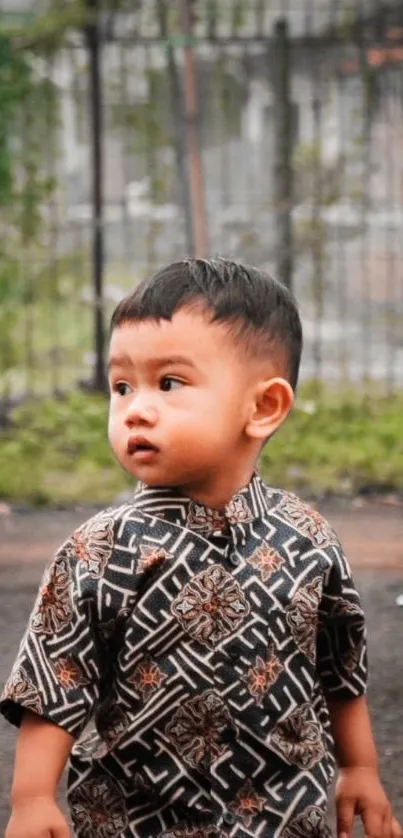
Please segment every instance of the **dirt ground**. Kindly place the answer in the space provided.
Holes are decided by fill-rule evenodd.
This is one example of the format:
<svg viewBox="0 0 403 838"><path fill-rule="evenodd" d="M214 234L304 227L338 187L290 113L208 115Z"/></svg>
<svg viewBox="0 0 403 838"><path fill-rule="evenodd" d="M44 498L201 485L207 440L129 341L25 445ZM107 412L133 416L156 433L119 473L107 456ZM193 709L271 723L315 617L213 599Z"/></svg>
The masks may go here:
<svg viewBox="0 0 403 838"><path fill-rule="evenodd" d="M354 571L367 613L370 645L371 676L369 692L369 701L373 719L383 779L398 818L403 822L403 608L396 607L396 597L403 592L403 506L392 498L389 502L350 503L344 502L321 508L338 531ZM44 566L56 548L73 529L90 515L93 510L82 510L0 514L0 684L4 682L16 653ZM8 816L8 805L15 732L0 720L0 835L3 835ZM354 835L363 835L358 827Z"/></svg>

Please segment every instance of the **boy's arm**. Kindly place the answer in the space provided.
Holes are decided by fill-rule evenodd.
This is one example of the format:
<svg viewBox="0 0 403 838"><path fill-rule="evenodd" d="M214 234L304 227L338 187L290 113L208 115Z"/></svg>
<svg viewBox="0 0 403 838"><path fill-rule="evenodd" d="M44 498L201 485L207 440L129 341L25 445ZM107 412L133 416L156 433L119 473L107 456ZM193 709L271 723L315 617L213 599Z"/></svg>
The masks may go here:
<svg viewBox="0 0 403 838"><path fill-rule="evenodd" d="M317 651L317 668L328 704L336 755L340 771L336 789L338 829L338 838L351 838L355 814L360 815L364 823L366 838L399 838L402 834L399 826L393 817L390 805L381 784L378 772L377 757L365 695L367 679L366 623L361 601L342 547L334 532L331 544L326 551L330 564L324 582L319 612Z"/></svg>
<svg viewBox="0 0 403 838"><path fill-rule="evenodd" d="M12 789L12 798L14 802L28 796L55 796L61 776L73 745L74 738L62 728L30 712L25 711L17 739L14 774Z"/></svg>
<svg viewBox="0 0 403 838"><path fill-rule="evenodd" d="M399 825L393 817L391 807L379 778L377 756L366 699L362 696L351 700L337 701L328 699L328 705L334 742L336 750L336 757L340 771L336 789L337 825L338 838L349 838L352 834L354 818L357 814L361 815L367 838L401 838L402 832Z"/></svg>
<svg viewBox="0 0 403 838"><path fill-rule="evenodd" d="M63 838L69 838L69 829L67 823L56 803L56 794L59 782L74 741L73 737L61 728L30 712L25 712L22 721L17 740L14 775L12 789L12 813L4 838Z"/></svg>
<svg viewBox="0 0 403 838"><path fill-rule="evenodd" d="M347 701L327 700L336 752L337 765L342 769L354 766L372 769L375 773L378 767L376 751L367 704L365 696L361 696Z"/></svg>

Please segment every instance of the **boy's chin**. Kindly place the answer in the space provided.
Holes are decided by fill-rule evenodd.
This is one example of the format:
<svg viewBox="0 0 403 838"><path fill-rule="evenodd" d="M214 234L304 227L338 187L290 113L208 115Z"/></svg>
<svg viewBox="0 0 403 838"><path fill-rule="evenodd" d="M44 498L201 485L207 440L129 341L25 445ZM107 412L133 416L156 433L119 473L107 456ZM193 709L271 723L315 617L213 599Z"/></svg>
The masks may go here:
<svg viewBox="0 0 403 838"><path fill-rule="evenodd" d="M180 485L181 483L180 479L173 474L161 471L144 468L141 468L133 470L125 464L123 467L127 474L128 474L138 483L142 484L151 488L156 487L161 487L161 488Z"/></svg>

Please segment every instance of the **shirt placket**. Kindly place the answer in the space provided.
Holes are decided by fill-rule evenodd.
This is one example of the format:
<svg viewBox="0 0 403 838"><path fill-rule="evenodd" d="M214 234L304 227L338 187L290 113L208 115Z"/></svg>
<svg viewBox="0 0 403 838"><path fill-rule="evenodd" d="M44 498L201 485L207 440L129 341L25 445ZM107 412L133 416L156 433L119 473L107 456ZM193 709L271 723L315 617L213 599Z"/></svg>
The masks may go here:
<svg viewBox="0 0 403 838"><path fill-rule="evenodd" d="M223 530L214 530L211 535L211 540L215 542L217 546L221 541L220 560L222 565L232 576L241 565L243 561L241 550L245 543L246 535L243 527L228 523L225 529L227 542L223 551ZM231 836L234 827L238 820L236 814L227 807L233 801L228 797L223 806L223 796L222 789L214 775L214 759L211 752L206 754L203 763L203 768L210 777L212 798L217 804L216 808L217 826ZM213 655L212 663L214 690L222 698L222 680L219 674L226 668L232 668L233 664L228 661L228 654L225 650L223 640L218 645ZM229 725L221 733L221 742L228 745L231 741L236 747L235 734Z"/></svg>

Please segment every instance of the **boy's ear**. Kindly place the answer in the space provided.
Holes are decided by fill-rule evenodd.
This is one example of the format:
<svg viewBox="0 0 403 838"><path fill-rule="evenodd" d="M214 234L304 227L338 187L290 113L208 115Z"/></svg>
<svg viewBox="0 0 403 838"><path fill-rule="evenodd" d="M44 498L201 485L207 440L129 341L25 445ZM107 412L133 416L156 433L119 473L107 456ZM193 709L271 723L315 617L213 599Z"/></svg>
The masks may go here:
<svg viewBox="0 0 403 838"><path fill-rule="evenodd" d="M289 382L282 378L275 378L259 383L256 390L254 402L251 411L245 430L248 436L255 439L264 440L270 437L281 425L285 420L293 405L294 401L294 392Z"/></svg>

